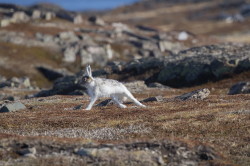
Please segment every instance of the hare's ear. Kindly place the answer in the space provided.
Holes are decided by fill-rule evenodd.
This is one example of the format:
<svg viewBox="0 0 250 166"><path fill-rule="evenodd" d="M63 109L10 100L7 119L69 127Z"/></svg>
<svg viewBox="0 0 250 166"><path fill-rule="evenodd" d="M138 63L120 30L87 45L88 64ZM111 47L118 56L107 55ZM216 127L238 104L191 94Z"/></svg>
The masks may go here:
<svg viewBox="0 0 250 166"><path fill-rule="evenodd" d="M87 71L89 77L92 77L92 71L90 65L89 65L86 67Z"/></svg>

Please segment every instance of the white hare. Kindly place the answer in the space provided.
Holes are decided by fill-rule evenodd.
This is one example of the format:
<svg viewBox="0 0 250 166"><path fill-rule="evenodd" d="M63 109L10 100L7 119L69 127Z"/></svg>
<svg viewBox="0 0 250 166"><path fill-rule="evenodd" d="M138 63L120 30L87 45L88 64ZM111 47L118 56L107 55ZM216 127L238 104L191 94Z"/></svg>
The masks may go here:
<svg viewBox="0 0 250 166"><path fill-rule="evenodd" d="M131 100L137 105L142 107L146 107L146 106L140 103L130 92L123 84L115 80L109 79L100 78L96 78L92 77L91 67L88 65L85 70L85 72L80 81L87 89L88 94L90 97L90 102L86 109L84 110L91 110L92 107L98 98L105 97L110 97L113 101L115 103L121 108L126 108L126 105L122 104L123 99L127 98Z"/></svg>

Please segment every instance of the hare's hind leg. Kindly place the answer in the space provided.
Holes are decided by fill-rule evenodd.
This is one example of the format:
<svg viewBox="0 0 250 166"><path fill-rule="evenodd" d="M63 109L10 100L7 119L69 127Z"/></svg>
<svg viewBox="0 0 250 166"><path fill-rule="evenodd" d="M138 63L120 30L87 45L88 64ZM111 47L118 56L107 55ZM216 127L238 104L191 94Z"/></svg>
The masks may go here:
<svg viewBox="0 0 250 166"><path fill-rule="evenodd" d="M119 101L118 97L114 96L111 96L112 100L121 108L125 108L128 107L120 102L122 101Z"/></svg>
<svg viewBox="0 0 250 166"><path fill-rule="evenodd" d="M128 90L125 92L125 95L137 105L141 107L146 107L146 106L139 102Z"/></svg>

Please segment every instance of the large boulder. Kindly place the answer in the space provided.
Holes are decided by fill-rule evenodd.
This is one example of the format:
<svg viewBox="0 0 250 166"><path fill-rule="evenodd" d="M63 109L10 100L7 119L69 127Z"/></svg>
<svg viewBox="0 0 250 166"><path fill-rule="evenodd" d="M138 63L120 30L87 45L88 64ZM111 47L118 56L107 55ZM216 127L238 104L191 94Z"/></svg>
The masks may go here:
<svg viewBox="0 0 250 166"><path fill-rule="evenodd" d="M121 73L123 73L121 80L125 77L133 76L134 78L146 80L146 85L153 82L157 82L173 87L180 87L191 86L201 84L210 81L216 81L225 78L233 76L233 75L250 69L250 45L232 44L221 44L219 45L212 45L197 47L182 51L176 55L172 54L168 56L153 57L145 58L134 60L125 65L125 66Z"/></svg>
<svg viewBox="0 0 250 166"><path fill-rule="evenodd" d="M32 96L29 97L43 97L55 95L80 95L84 94L86 89L79 84L78 82L79 80L77 76L67 76L60 78L55 81L52 89L48 90L43 90Z"/></svg>
<svg viewBox="0 0 250 166"><path fill-rule="evenodd" d="M176 87L186 86L190 86L203 83L210 81L219 80L228 77L232 76L233 74L248 70L250 69L250 45L223 44L221 45L214 45L198 47L193 48L183 51L178 54L178 58L174 61L169 63L165 63L164 67L161 71L157 77L157 81L164 84Z"/></svg>
<svg viewBox="0 0 250 166"><path fill-rule="evenodd" d="M42 73L48 80L53 81L57 79L65 76L72 75L72 73L71 73L66 69L65 68L59 69L54 69L48 66L40 66L36 67L38 71Z"/></svg>
<svg viewBox="0 0 250 166"><path fill-rule="evenodd" d="M103 26L105 25L105 21L104 20L97 16L92 16L88 18L88 21L96 25Z"/></svg>
<svg viewBox="0 0 250 166"><path fill-rule="evenodd" d="M25 12L21 11L16 11L18 12L14 12L12 17L11 20L13 23L27 22L31 19L30 18Z"/></svg>

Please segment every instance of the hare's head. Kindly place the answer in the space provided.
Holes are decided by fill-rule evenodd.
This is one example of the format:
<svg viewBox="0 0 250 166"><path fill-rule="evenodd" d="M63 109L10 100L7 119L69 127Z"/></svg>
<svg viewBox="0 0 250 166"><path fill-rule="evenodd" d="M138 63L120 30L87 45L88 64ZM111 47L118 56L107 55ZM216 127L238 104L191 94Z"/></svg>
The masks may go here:
<svg viewBox="0 0 250 166"><path fill-rule="evenodd" d="M85 73L84 74L81 78L80 82L83 84L88 84L92 82L94 80L92 76L92 73L90 65L88 65L85 69Z"/></svg>

